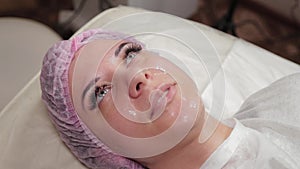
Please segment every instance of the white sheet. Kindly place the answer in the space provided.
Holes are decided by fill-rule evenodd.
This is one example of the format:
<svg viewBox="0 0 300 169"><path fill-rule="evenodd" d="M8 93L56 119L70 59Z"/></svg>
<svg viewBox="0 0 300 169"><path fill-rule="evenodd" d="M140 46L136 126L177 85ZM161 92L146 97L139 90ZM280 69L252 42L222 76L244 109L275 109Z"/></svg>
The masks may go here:
<svg viewBox="0 0 300 169"><path fill-rule="evenodd" d="M84 169L85 167L76 160L74 156L70 153L60 140L49 119L45 108L41 101L40 96L39 75L36 75L23 89L4 109L0 114L0 168L7 168L11 169L26 168L34 169L47 168ZM226 78L226 93L225 117L232 115L249 95L273 82L281 77L300 71L300 67L269 52L242 40L237 39L231 36L215 30L207 26L197 23L193 23L207 34L208 38L214 43L217 50L223 63L222 65ZM126 7L119 7L113 9L107 10L96 17L79 30L79 32L91 28L99 27L109 22L122 16L138 12L142 12L144 10ZM209 93L210 87L208 86L203 95L203 99L208 105L210 98Z"/></svg>
<svg viewBox="0 0 300 169"><path fill-rule="evenodd" d="M246 98L255 92L267 86L271 83L283 77L300 71L300 66L296 64L286 60L272 53L254 45L245 41L237 38L233 44L231 49L223 63L223 70L225 74L226 90L226 96L225 103L224 114L223 118L227 118L231 116L236 113ZM203 94L203 98L205 105L209 105L209 101L212 99L210 94L211 86L209 85ZM210 109L209 106L206 106L207 109Z"/></svg>
<svg viewBox="0 0 300 169"><path fill-rule="evenodd" d="M292 169L299 169L300 163L300 125L299 121L300 117L300 73L296 73L280 79L263 89L247 98L239 110L234 116L235 120L226 120L226 124L236 123L232 132L228 138L217 149L201 167L201 169L220 168L224 169L231 168L247 169L251 166L250 168L277 169L281 169L285 168Z"/></svg>

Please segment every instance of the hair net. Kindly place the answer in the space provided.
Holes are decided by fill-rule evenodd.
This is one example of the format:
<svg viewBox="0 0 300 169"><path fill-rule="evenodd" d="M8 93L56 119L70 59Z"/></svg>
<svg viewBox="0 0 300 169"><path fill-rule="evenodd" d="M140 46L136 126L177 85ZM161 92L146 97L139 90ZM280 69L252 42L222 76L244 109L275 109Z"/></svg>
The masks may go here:
<svg viewBox="0 0 300 169"><path fill-rule="evenodd" d="M77 50L90 41L98 39L121 39L128 38L126 35L114 32L110 32L99 29L92 29L79 34L69 40L65 40L57 43L52 47L48 51L44 58L40 78L42 94L42 98L46 105L49 111L49 116L57 129L63 141L77 158L89 168L129 168L136 169L144 167L132 160L125 158L114 153L93 134L81 120L75 111L70 92L68 80L68 73L70 64Z"/></svg>

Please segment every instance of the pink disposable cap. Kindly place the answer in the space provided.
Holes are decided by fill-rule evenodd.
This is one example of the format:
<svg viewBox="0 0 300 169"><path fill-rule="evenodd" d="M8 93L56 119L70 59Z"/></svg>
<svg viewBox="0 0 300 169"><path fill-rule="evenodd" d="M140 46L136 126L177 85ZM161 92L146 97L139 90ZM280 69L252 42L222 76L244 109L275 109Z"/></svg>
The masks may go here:
<svg viewBox="0 0 300 169"><path fill-rule="evenodd" d="M98 169L114 169L119 168L140 169L145 168L135 161L128 159L114 153L95 136L80 119L75 111L70 92L68 80L68 73L71 62L77 50L89 42L94 40L101 39L117 40L128 39L128 35L115 32L106 31L101 29L93 29L81 33L68 40L65 40L57 43L49 49L44 58L40 77L40 81L42 93L42 99L47 106L50 118L58 131L62 140L76 157L89 168Z"/></svg>

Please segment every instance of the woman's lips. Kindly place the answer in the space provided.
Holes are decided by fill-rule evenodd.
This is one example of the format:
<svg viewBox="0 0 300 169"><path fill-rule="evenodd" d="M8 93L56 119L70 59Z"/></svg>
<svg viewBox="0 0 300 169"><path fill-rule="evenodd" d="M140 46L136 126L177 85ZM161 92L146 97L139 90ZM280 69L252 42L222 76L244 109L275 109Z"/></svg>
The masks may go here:
<svg viewBox="0 0 300 169"><path fill-rule="evenodd" d="M157 119L165 110L166 107L168 103L172 101L175 95L177 90L176 87L176 83L171 83L167 84L163 84L159 86L151 93L151 108L150 119L153 120Z"/></svg>
<svg viewBox="0 0 300 169"><path fill-rule="evenodd" d="M160 86L157 88L163 92L163 93L162 97L166 97L167 101L167 103L171 102L173 99L175 95L177 90L176 87L176 82L172 83L169 83L160 85Z"/></svg>

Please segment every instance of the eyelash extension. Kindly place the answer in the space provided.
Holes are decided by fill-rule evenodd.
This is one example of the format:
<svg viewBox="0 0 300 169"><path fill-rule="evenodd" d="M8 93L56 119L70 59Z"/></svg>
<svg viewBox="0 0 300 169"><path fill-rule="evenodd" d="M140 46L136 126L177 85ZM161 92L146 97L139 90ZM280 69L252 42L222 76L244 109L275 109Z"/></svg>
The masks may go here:
<svg viewBox="0 0 300 169"><path fill-rule="evenodd" d="M96 103L97 99L92 89L91 91L90 89L89 94L88 101L89 105L88 103L88 109L91 110L95 109L96 107Z"/></svg>
<svg viewBox="0 0 300 169"><path fill-rule="evenodd" d="M95 86L93 90L90 90L89 95L89 107L88 105L89 110L92 110L96 108L98 104L97 99L97 97L99 93L100 92L104 90L111 89L111 85L107 84L105 84L101 86Z"/></svg>
<svg viewBox="0 0 300 169"><path fill-rule="evenodd" d="M126 58L127 57L129 53L134 52L138 52L142 50L142 46L140 44L136 43L130 43L126 45L125 48L125 53L124 51L125 55L124 58Z"/></svg>

